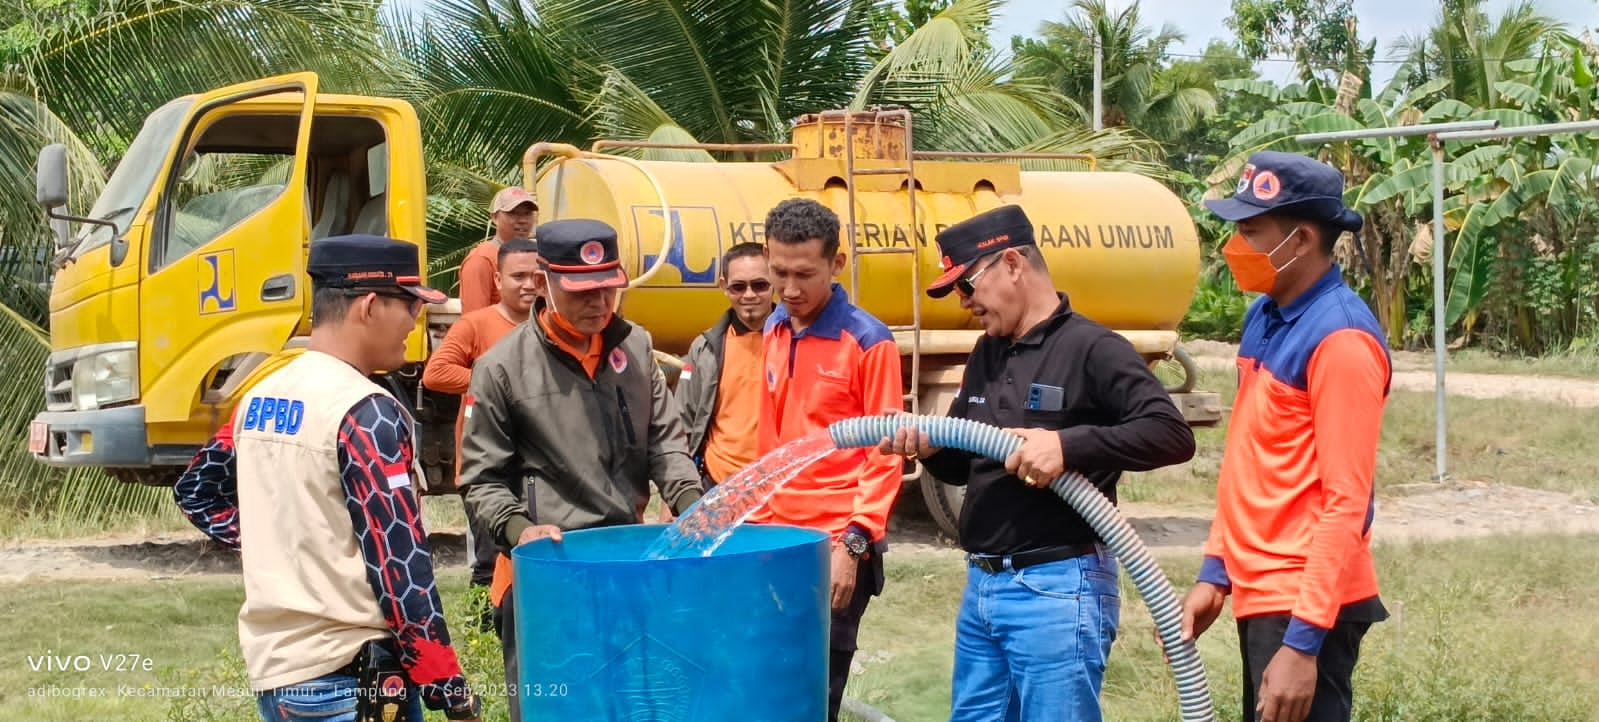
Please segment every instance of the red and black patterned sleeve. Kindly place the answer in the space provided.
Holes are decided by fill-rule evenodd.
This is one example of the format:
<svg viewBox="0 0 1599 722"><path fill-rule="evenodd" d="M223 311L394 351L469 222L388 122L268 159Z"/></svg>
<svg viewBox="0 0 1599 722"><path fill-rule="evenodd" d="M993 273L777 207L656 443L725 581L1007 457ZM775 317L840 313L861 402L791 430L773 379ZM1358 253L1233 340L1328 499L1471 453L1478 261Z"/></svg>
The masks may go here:
<svg viewBox="0 0 1599 722"><path fill-rule="evenodd" d="M190 522L214 540L234 550L238 550L240 537L236 477L236 459L233 438L233 421L231 417L195 456L175 484L173 492L177 505Z"/></svg>
<svg viewBox="0 0 1599 722"><path fill-rule="evenodd" d="M459 706L470 701L470 693L450 640L421 521L418 499L412 488L412 433L409 418L393 398L375 393L354 405L347 414L339 429L339 458L347 504L366 562L367 574L385 620L395 636L401 659L413 682L419 685L425 706L436 710Z"/></svg>

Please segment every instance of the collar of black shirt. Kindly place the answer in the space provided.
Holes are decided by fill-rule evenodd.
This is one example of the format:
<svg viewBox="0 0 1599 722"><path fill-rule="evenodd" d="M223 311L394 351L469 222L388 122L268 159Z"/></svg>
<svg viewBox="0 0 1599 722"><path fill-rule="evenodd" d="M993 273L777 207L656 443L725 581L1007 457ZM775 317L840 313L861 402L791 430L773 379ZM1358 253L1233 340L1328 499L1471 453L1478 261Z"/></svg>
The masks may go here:
<svg viewBox="0 0 1599 722"><path fill-rule="evenodd" d="M1058 326L1070 317L1073 312L1070 306L1069 300L1065 294L1057 292L1060 303L1052 314L1043 321L1037 324L1025 334L1013 341L1013 345L1040 346Z"/></svg>

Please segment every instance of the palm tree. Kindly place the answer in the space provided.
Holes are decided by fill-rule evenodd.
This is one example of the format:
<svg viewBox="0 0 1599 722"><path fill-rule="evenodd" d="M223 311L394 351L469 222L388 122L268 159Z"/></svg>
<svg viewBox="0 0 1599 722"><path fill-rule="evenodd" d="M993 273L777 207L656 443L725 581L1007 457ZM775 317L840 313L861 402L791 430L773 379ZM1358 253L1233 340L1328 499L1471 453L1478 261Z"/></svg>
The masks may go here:
<svg viewBox="0 0 1599 722"><path fill-rule="evenodd" d="M84 211L149 111L175 97L288 70L313 69L323 74L329 89L363 90L366 78L381 77L382 51L369 29L375 19L379 0L110 0L92 4L25 1L0 12L0 28L12 42L0 46L0 305L0 363L13 371L0 380L0 438L16 440L0 449L0 513L24 516L56 510L76 519L119 510L134 511L165 507L167 496L151 490L124 486L96 470L67 473L47 471L24 453L28 422L42 405L41 376L47 353L45 291L51 271L52 240L33 197L35 152L48 142L68 145L72 171L69 210Z"/></svg>
<svg viewBox="0 0 1599 722"><path fill-rule="evenodd" d="M1481 10L1486 0L1452 0L1441 4L1433 27L1423 35L1405 35L1396 41L1389 52L1392 56L1412 61L1418 66L1417 84L1435 77L1449 78L1451 97L1481 107L1508 107L1506 100L1497 90L1498 83L1518 75L1509 67L1518 60L1536 58L1543 47L1569 39L1565 25L1539 12L1531 2L1523 1L1507 8L1496 22Z"/></svg>
<svg viewBox="0 0 1599 722"><path fill-rule="evenodd" d="M1187 75L1170 74L1164 64L1169 46L1182 41L1185 35L1168 23L1155 33L1141 23L1140 6L1136 1L1113 14L1104 0L1075 0L1065 22L1047 21L1041 26L1039 39L1014 38L1013 45L1020 71L1043 79L1071 101L1085 122L1092 121L1082 109L1092 107L1093 49L1096 36L1101 43L1103 62L1103 124L1108 127L1132 126L1155 139L1170 142L1216 111L1216 100L1212 91Z"/></svg>
<svg viewBox="0 0 1599 722"><path fill-rule="evenodd" d="M582 143L599 137L643 141L736 143L785 141L797 116L830 108L902 104L918 114L918 146L957 150L1095 152L1105 166L1157 172L1150 143L1120 130L1090 133L1069 109L1072 105L1047 85L1019 74L980 40L999 0L958 0L939 11L874 63L870 60L875 0L535 0L435 0L423 20L396 26L389 41L416 65L416 104L423 117L436 222L435 265L441 271L481 234L483 203L496 188L517 179L522 149L537 139ZM627 151L645 158L710 161L714 156L700 151ZM470 229L448 241L445 226Z"/></svg>

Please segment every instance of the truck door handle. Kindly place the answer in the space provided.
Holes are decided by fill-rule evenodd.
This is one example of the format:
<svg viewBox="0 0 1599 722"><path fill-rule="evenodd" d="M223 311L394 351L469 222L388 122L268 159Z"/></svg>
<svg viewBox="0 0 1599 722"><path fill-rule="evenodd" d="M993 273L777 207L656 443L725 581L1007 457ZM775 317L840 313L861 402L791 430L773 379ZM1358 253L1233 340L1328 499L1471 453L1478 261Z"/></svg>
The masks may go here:
<svg viewBox="0 0 1599 722"><path fill-rule="evenodd" d="M262 301L277 301L291 299L295 294L295 280L292 274L280 274L266 279L262 285L260 297Z"/></svg>

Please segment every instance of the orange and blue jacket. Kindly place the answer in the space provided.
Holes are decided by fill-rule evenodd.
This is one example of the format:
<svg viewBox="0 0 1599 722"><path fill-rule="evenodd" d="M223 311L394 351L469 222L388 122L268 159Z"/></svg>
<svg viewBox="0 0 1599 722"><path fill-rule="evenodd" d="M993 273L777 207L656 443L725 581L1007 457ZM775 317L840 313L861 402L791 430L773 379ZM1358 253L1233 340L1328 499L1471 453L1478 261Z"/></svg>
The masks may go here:
<svg viewBox="0 0 1599 722"><path fill-rule="evenodd" d="M903 409L901 358L891 332L883 323L849 302L840 284L834 284L828 301L814 322L800 333L794 333L786 307L780 305L768 319L764 331L763 352L766 393L762 394L758 427L761 455L844 419ZM900 488L901 458L879 454L874 448L837 450L802 471L750 517L750 521L789 524L828 532L835 540L852 525L873 541L883 540L891 508Z"/></svg>
<svg viewBox="0 0 1599 722"><path fill-rule="evenodd" d="M1336 265L1304 293L1284 307L1263 296L1247 311L1238 359L1238 386L1218 480L1217 510L1205 548L1199 579L1231 590L1235 618L1272 614L1291 614L1284 645L1315 655L1344 605L1376 597L1379 591L1370 548L1370 533L1374 517L1374 472L1381 420L1391 378L1390 357L1382 329L1364 302L1344 282Z"/></svg>

